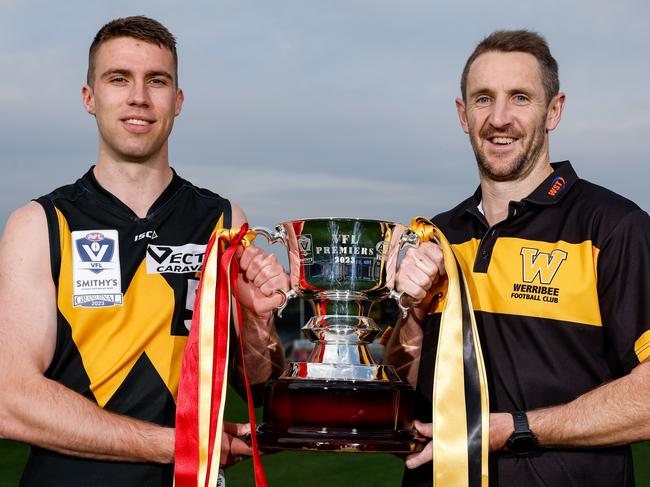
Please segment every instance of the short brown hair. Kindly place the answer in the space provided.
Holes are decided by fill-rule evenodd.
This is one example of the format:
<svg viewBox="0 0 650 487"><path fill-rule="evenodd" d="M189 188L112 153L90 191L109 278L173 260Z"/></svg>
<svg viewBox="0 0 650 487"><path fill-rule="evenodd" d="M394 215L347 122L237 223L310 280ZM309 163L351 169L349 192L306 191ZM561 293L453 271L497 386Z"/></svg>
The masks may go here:
<svg viewBox="0 0 650 487"><path fill-rule="evenodd" d="M128 37L144 41L168 49L172 54L174 62L175 76L174 82L178 85L178 60L176 48L176 40L169 30L159 22L145 16L131 16L113 20L104 25L97 33L90 47L89 52L87 78L88 85L93 86L94 80L95 59L96 53L102 43L115 38Z"/></svg>
<svg viewBox="0 0 650 487"><path fill-rule="evenodd" d="M461 76L461 93L464 101L466 101L466 94L467 80L470 68L475 59L482 54L492 51L503 52L520 52L532 54L538 61L542 80L548 104L559 91L558 63L552 56L546 40L538 33L525 30L514 30L510 31L500 30L492 33L481 41L467 60Z"/></svg>

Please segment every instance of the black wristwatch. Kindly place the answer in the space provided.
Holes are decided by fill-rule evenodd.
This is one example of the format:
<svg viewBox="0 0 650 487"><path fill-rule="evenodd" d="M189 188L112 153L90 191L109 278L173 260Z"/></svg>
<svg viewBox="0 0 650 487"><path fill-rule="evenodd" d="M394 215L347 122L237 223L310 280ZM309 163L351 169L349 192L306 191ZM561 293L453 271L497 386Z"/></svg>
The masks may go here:
<svg viewBox="0 0 650 487"><path fill-rule="evenodd" d="M514 424L514 431L508 440L508 451L516 455L528 455L538 446L538 440L530 429L527 417L525 412L512 412Z"/></svg>

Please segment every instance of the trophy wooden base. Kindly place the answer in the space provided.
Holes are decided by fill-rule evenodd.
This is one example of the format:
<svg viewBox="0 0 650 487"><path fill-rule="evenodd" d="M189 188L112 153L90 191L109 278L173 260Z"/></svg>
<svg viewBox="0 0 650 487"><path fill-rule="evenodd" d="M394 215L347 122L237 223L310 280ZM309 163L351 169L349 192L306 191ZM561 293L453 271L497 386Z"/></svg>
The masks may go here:
<svg viewBox="0 0 650 487"><path fill-rule="evenodd" d="M306 379L287 379L270 381L265 388L264 407L264 421L257 429L257 439L261 449L267 451L290 450L304 450L350 452L373 452L405 454L421 450L425 441L414 436L411 428L414 392L407 383L388 381L361 381Z"/></svg>

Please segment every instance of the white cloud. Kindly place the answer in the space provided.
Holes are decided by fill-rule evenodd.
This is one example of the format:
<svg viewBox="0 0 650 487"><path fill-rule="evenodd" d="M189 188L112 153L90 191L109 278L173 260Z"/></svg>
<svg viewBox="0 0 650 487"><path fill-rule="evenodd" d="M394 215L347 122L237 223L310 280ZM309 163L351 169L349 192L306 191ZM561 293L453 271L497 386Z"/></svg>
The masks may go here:
<svg viewBox="0 0 650 487"><path fill-rule="evenodd" d="M252 221L271 225L282 219L322 215L351 215L404 221L418 213L430 214L449 208L472 192L478 178L468 143L460 131L453 108L461 67L478 39L496 28L527 27L545 34L560 64L562 85L569 95L563 122L550 140L554 159L572 158L587 177L637 198L641 207L650 208L650 194L641 187L650 179L648 144L650 93L645 87L650 68L644 60L650 50L650 3L641 0L564 2L551 0L544 6L511 0L502 0L497 7L475 0L457 2L341 0L323 3L292 0L238 2L233 0L178 2L174 0L106 3L0 0L0 64L5 67L0 83L0 102L3 112L0 122L0 168L3 174L0 215L59 181L58 174L77 177L95 155L96 133L79 102L79 88L83 82L87 48L97 28L112 18L143 12L168 24L179 39L181 85L185 88L187 101L171 142L173 160L183 176L230 196L244 207ZM617 170L613 176L608 172L614 162ZM63 171L51 167L54 159Z"/></svg>
<svg viewBox="0 0 650 487"><path fill-rule="evenodd" d="M458 203L465 193L473 191L471 184L450 184L441 180L437 182L433 174L425 174L421 179L410 184L384 177L378 178L371 173L366 177L361 177L321 172L303 172L269 168L252 170L226 166L212 167L184 165L179 170L181 175L198 185L208 188L232 200L243 208L252 223L270 225L284 221L302 218L327 216L369 218L407 222L413 217L422 214L428 216L447 208L450 202Z"/></svg>

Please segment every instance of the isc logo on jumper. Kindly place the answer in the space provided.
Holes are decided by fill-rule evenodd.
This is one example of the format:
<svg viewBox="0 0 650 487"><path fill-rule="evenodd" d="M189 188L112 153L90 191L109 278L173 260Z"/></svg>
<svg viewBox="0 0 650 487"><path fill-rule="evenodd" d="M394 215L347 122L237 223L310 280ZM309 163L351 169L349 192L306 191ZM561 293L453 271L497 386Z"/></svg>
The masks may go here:
<svg viewBox="0 0 650 487"><path fill-rule="evenodd" d="M123 295L121 289L121 275L119 255L119 243L117 230L92 230L88 231L72 231L73 297L73 307L107 307L123 304Z"/></svg>
<svg viewBox="0 0 650 487"><path fill-rule="evenodd" d="M153 240L157 238L158 236L155 230L151 230L149 231L143 232L134 236L134 241L135 242L146 239Z"/></svg>

